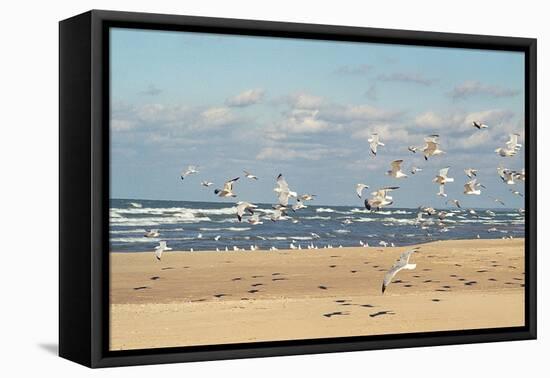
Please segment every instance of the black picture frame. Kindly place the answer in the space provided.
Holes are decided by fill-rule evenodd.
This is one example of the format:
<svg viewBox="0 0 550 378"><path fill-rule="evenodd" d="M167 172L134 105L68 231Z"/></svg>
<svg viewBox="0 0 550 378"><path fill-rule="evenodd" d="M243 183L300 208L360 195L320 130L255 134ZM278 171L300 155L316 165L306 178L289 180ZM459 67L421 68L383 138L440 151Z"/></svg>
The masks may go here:
<svg viewBox="0 0 550 378"><path fill-rule="evenodd" d="M214 18L92 10L59 23L59 149L60 159L59 228L59 356L90 367L101 367L257 357L366 350L534 339L537 335L536 298L536 134L536 39L398 30ZM527 177L525 190L526 228L525 327L368 336L292 341L282 341L121 351L108 351L109 251L108 231L109 197L109 27L115 27L296 38L495 50L517 51L525 53L525 153Z"/></svg>

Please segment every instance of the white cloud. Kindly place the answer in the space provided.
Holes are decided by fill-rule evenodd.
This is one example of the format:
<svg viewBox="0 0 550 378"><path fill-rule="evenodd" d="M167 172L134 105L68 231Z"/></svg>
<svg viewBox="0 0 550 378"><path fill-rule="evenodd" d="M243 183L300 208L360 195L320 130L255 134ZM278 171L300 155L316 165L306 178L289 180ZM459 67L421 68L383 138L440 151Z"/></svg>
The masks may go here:
<svg viewBox="0 0 550 378"><path fill-rule="evenodd" d="M245 107L259 103L264 98L265 92L263 89L249 89L235 96L226 99L225 104L231 107Z"/></svg>
<svg viewBox="0 0 550 378"><path fill-rule="evenodd" d="M299 159L309 160L314 161L319 160L327 156L336 157L345 155L345 151L336 148L320 147L322 146L312 148L306 145L298 146L295 148L281 145L279 146L270 146L262 148L256 156L256 159L261 160L284 161L289 161Z"/></svg>
<svg viewBox="0 0 550 378"><path fill-rule="evenodd" d="M297 109L310 110L314 110L319 108L323 105L325 101L323 97L313 95L305 93L296 93L288 96L288 102L291 107Z"/></svg>
<svg viewBox="0 0 550 378"><path fill-rule="evenodd" d="M451 98L456 99L464 99L469 97L483 95L497 98L506 97L512 97L518 95L520 91L499 86L493 85L484 84L478 81L469 80L471 81L466 81L454 87L448 94Z"/></svg>

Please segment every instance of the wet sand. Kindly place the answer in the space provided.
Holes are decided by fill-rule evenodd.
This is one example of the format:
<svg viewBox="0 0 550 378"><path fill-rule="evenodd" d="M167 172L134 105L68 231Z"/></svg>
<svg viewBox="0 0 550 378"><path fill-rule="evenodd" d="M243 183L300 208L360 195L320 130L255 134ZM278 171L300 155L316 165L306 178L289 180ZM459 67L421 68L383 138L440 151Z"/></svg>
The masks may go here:
<svg viewBox="0 0 550 378"><path fill-rule="evenodd" d="M299 339L486 328L520 326L524 324L524 239L499 240L468 240L436 242L420 245L420 250L410 258L418 268L399 272L385 293L381 293L381 279L402 252L413 247L381 248L346 248L241 252L166 252L160 262L150 253L111 253L111 350L116 350Z"/></svg>

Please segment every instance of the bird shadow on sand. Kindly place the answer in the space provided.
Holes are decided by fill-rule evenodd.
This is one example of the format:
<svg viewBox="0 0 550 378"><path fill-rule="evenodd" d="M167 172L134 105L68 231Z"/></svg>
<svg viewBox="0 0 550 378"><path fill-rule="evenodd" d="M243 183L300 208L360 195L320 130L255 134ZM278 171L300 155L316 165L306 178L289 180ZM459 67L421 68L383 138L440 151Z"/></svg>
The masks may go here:
<svg viewBox="0 0 550 378"><path fill-rule="evenodd" d="M381 311L371 314L368 315L373 318L376 317L384 315L395 315L395 313L393 311L389 310L385 311Z"/></svg>
<svg viewBox="0 0 550 378"><path fill-rule="evenodd" d="M337 311L335 312L323 314L324 317L331 318L333 316L346 316L350 314L347 312Z"/></svg>
<svg viewBox="0 0 550 378"><path fill-rule="evenodd" d="M141 286L139 287L135 287L132 289L137 291L138 290L150 289L150 287L146 286Z"/></svg>

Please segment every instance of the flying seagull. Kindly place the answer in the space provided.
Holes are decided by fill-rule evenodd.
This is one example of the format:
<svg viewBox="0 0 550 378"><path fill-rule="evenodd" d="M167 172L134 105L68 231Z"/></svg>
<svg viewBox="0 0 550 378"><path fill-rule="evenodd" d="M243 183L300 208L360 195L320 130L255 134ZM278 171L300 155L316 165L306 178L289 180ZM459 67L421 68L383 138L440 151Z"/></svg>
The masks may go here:
<svg viewBox="0 0 550 378"><path fill-rule="evenodd" d="M450 168L451 167L446 167L442 169L440 169L439 173L433 180L433 182L435 182L441 185L445 185L447 183L454 182L454 178L448 177L448 172Z"/></svg>
<svg viewBox="0 0 550 378"><path fill-rule="evenodd" d="M202 181L201 184L202 186L207 187L211 186L214 183L207 181Z"/></svg>
<svg viewBox="0 0 550 378"><path fill-rule="evenodd" d="M380 146L385 146L385 144L381 142L380 143L379 135L376 133L375 133L371 135L372 136L368 139L368 143L369 141L371 151L375 157L377 154L377 147Z"/></svg>
<svg viewBox="0 0 550 378"><path fill-rule="evenodd" d="M480 195L481 193L481 191L476 187L478 186L477 181L475 178L474 180L468 181L464 186L464 194L469 195Z"/></svg>
<svg viewBox="0 0 550 378"><path fill-rule="evenodd" d="M375 209L378 210L383 207L393 204L393 198L387 194L389 192L400 188L398 187L384 187L375 192L371 193L373 196L371 199L365 200L365 207L369 210Z"/></svg>
<svg viewBox="0 0 550 378"><path fill-rule="evenodd" d="M423 151L425 160L428 160L428 157L435 156L446 153L439 148L439 143L437 139L440 136L436 135L430 135L430 136L424 139L426 143L426 144L422 150Z"/></svg>
<svg viewBox="0 0 550 378"><path fill-rule="evenodd" d="M413 175L417 173L418 172L420 172L424 169L420 168L419 168L415 166L414 165L411 169L411 174L413 174Z"/></svg>
<svg viewBox="0 0 550 378"><path fill-rule="evenodd" d="M300 199L297 199L296 204L292 205L292 210L295 211L300 209L307 208Z"/></svg>
<svg viewBox="0 0 550 378"><path fill-rule="evenodd" d="M239 177L237 177L225 182L224 185L223 189L216 189L215 188L214 193L220 197L236 197L236 196L233 192L233 183L239 179Z"/></svg>
<svg viewBox="0 0 550 378"><path fill-rule="evenodd" d="M361 198L362 194L362 192L364 189L368 189L369 187L368 185L360 183L356 184L356 192L359 198Z"/></svg>
<svg viewBox="0 0 550 378"><path fill-rule="evenodd" d="M166 241L160 241L158 246L155 247L155 251L154 252L157 259L157 260L161 260L162 253L165 251L168 251L173 249L168 247L167 246Z"/></svg>
<svg viewBox="0 0 550 378"><path fill-rule="evenodd" d="M192 174L195 174L199 172L197 168L198 168L197 166L193 165L189 165L185 171L182 171L181 176L180 176L182 180L186 177Z"/></svg>
<svg viewBox="0 0 550 378"><path fill-rule="evenodd" d="M237 217L239 222L241 222L245 211L251 214L252 216L254 213L254 209L257 208L257 205L252 204L248 202L241 201L237 203Z"/></svg>
<svg viewBox="0 0 550 378"><path fill-rule="evenodd" d="M304 194L299 197L299 199L302 201L309 201L313 200L316 195L312 194Z"/></svg>
<svg viewBox="0 0 550 378"><path fill-rule="evenodd" d="M297 197L297 193L293 191L290 190L288 184L281 173L277 177L277 187L273 189L277 194L279 204L285 207L288 206L288 202L290 197L294 197L295 198Z"/></svg>
<svg viewBox="0 0 550 378"><path fill-rule="evenodd" d="M415 146L408 146L407 150L413 153L416 153L417 152L419 148Z"/></svg>
<svg viewBox="0 0 550 378"><path fill-rule="evenodd" d="M495 151L499 156L504 157L510 157L515 156L522 146L522 145L518 143L518 140L519 134L509 134L509 139L506 143L506 147L497 148Z"/></svg>
<svg viewBox="0 0 550 378"><path fill-rule="evenodd" d="M245 177L251 179L258 180L258 177L245 170L244 171Z"/></svg>
<svg viewBox="0 0 550 378"><path fill-rule="evenodd" d="M504 202L501 199L497 198L491 197L494 201L495 202L501 204L502 206L506 206Z"/></svg>
<svg viewBox="0 0 550 378"><path fill-rule="evenodd" d="M464 169L464 171L467 177L469 178L473 178L473 176L477 176L477 174L478 170L476 169L470 168L466 168L468 169Z"/></svg>
<svg viewBox="0 0 550 378"><path fill-rule="evenodd" d="M518 151L522 146L522 145L518 143L518 138L520 135L516 133L512 134L509 134L509 139L506 143L507 148L511 150Z"/></svg>
<svg viewBox="0 0 550 378"><path fill-rule="evenodd" d="M509 185L514 185L515 183L514 179L516 178L515 172L503 167L498 167L497 169L497 173L498 173L503 182Z"/></svg>
<svg viewBox="0 0 550 378"><path fill-rule="evenodd" d="M404 178L409 177L401 171L401 166L403 162L403 160L396 160L391 162L391 170L387 171L387 173L386 174L392 177L397 178Z"/></svg>
<svg viewBox="0 0 550 378"><path fill-rule="evenodd" d="M523 194L520 192L516 190L510 189L510 192L521 197L523 197Z"/></svg>
<svg viewBox="0 0 550 378"><path fill-rule="evenodd" d="M472 124L472 126L478 129L483 129L488 128L488 126L479 121L473 121Z"/></svg>
<svg viewBox="0 0 550 378"><path fill-rule="evenodd" d="M384 276L382 287L382 293L384 293L388 285L389 285L396 274L403 269L412 270L416 268L416 264L409 264L409 260L411 255L416 251L414 250L410 250L402 253L397 261Z"/></svg>
<svg viewBox="0 0 550 378"><path fill-rule="evenodd" d="M460 202L458 200L454 199L451 200L446 201L446 203L449 203L450 202L454 204L457 208L461 208Z"/></svg>
<svg viewBox="0 0 550 378"><path fill-rule="evenodd" d="M134 202L130 202L130 206L134 208L142 208L142 204Z"/></svg>

